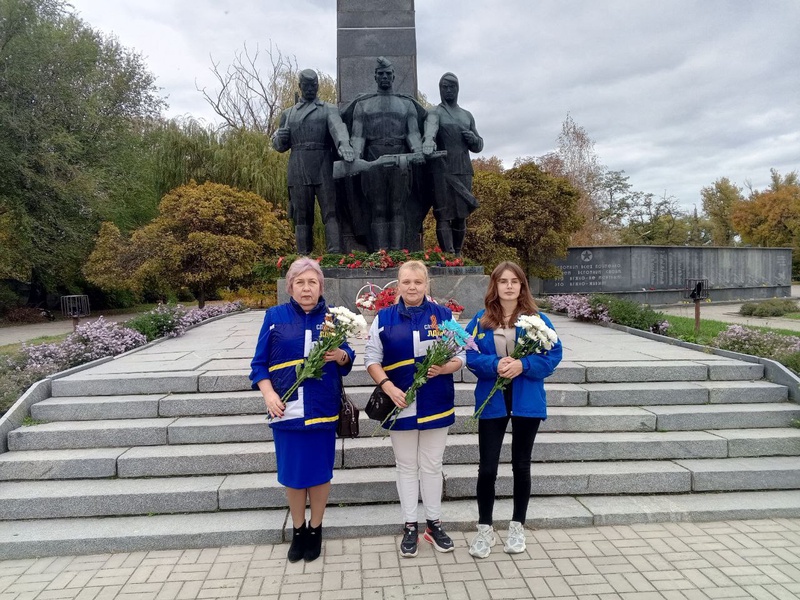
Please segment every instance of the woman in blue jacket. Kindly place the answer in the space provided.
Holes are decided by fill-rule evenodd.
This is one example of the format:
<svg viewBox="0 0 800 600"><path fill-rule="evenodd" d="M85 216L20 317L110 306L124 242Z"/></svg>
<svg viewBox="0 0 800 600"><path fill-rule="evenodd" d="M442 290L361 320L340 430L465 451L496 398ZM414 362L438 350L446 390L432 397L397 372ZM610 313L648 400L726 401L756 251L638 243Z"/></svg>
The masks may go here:
<svg viewBox="0 0 800 600"><path fill-rule="evenodd" d="M478 532L469 547L470 554L479 558L487 558L497 539L492 523L496 479L503 440L509 420L512 424L513 513L504 549L506 553L522 553L526 547L524 528L531 489L531 458L534 441L540 424L547 416L543 380L552 374L562 357L560 340L547 352L514 359L510 356L522 331L514 326L521 315L537 315L552 329L552 324L547 317L539 313L530 291L524 271L514 262L502 262L492 271L485 299L485 310L479 311L466 329L474 338L479 351L467 350L467 366L478 378L475 393L477 409L486 399L498 377L512 379L511 384L503 391L496 391L480 416L479 425L479 468L476 493L479 513Z"/></svg>
<svg viewBox="0 0 800 600"><path fill-rule="evenodd" d="M419 390L413 403L406 404L405 395L413 380L417 364L425 358L428 347L443 336L439 324L452 318L451 310L427 300L428 276L426 265L419 261L408 261L401 266L398 273L398 303L381 310L373 322L365 350L365 365L369 374L401 411L390 432L397 470L397 486L404 522L400 553L404 557L415 557L418 552L418 525L417 521L418 499L421 493L427 524L423 537L439 552L451 552L455 548L451 538L444 532L441 522L441 500L443 487L442 466L447 434L455 419L453 373L461 368L466 360L461 353L444 365L431 367L427 373L428 380Z"/></svg>
<svg viewBox="0 0 800 600"><path fill-rule="evenodd" d="M277 462L278 482L285 486L294 529L288 556L290 562L315 560L321 553L322 522L332 480L335 449L335 433L341 400L341 377L350 372L355 354L347 343L325 354L322 379L306 379L284 405L280 398L296 381L296 365L301 364L319 337L328 308L323 297L324 276L317 262L308 258L300 258L291 265L286 276L287 291L291 297L290 302L270 308L266 313L252 362L250 378L253 386L262 392L271 420ZM305 512L307 499L310 506L310 520L306 527Z"/></svg>

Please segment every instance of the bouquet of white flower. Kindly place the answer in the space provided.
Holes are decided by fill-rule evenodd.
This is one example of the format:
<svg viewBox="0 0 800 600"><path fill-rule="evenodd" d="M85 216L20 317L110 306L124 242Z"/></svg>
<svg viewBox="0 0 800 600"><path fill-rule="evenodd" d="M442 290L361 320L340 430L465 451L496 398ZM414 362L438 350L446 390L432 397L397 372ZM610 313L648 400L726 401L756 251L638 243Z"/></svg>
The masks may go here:
<svg viewBox="0 0 800 600"><path fill-rule="evenodd" d="M312 347L307 358L295 367L297 378L295 382L281 398L281 402L285 403L306 379L321 379L325 353L339 347L351 336L366 333L367 325L363 316L355 314L346 308L342 307L330 307L325 317L325 322L321 331L319 339Z"/></svg>
<svg viewBox="0 0 800 600"><path fill-rule="evenodd" d="M559 341L556 332L545 324L543 320L537 315L521 315L514 326L524 329L511 355L512 359L519 359L532 354L538 354L547 352ZM486 398L470 419L475 425L492 396L499 390L504 390L512 380L508 378L498 377L493 387Z"/></svg>

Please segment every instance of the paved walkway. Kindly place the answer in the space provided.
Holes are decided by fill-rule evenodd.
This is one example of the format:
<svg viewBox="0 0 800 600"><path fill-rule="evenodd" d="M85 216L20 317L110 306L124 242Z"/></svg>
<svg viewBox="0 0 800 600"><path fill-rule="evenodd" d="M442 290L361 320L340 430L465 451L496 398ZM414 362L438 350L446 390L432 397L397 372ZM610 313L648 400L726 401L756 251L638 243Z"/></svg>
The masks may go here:
<svg viewBox="0 0 800 600"><path fill-rule="evenodd" d="M599 600L663 600L733 598L790 599L800 598L800 518L709 523L676 523L547 530L530 533L527 552L511 557L497 547L487 560L474 560L467 552L468 536L455 532L456 552L440 555L422 541L418 558L399 559L396 536L325 541L323 556L315 562L290 564L284 559L288 544L0 561L0 600L76 599L81 600L123 600L224 598L289 600L384 599L422 598L459 600L543 598Z"/></svg>

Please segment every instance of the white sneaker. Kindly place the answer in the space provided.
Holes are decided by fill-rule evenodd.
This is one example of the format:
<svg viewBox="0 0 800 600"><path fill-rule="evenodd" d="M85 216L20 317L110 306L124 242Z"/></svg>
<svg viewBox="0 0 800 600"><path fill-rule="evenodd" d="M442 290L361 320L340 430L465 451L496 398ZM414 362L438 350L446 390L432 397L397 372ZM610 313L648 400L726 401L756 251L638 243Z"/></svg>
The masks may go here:
<svg viewBox="0 0 800 600"><path fill-rule="evenodd" d="M525 551L526 547L525 531L522 523L514 521L509 522L508 536L504 545L504 552L511 554L517 554Z"/></svg>
<svg viewBox="0 0 800 600"><path fill-rule="evenodd" d="M469 554L478 558L485 558L489 556L492 547L496 544L497 540L493 526L483 524L479 524L477 533L470 544L469 550Z"/></svg>

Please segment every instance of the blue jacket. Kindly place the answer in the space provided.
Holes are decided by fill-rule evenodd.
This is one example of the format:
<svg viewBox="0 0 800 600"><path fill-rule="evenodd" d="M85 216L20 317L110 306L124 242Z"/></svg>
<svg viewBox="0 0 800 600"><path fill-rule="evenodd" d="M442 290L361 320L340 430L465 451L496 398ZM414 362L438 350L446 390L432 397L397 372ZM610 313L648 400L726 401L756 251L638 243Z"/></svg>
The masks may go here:
<svg viewBox="0 0 800 600"><path fill-rule="evenodd" d="M296 365L302 364L304 357L308 356L313 343L318 340L327 310L326 302L321 298L318 304L307 314L293 298L287 303L276 306L267 310L258 340L254 357L251 362L250 377L253 389L258 389L257 382L269 378L275 391L281 397L296 381ZM334 362L324 363L322 379L307 379L288 400L283 417L272 419L270 427L295 430L304 428L331 429L336 428L341 400L341 376L347 375L351 370L355 354L346 342L341 348L351 357L348 365L341 366Z"/></svg>
<svg viewBox="0 0 800 600"><path fill-rule="evenodd" d="M398 303L381 310L377 315L379 339L383 349L382 365L387 376L400 390L407 390L411 387L417 363L422 362L431 343L443 336L437 324L452 318L452 312L447 308L424 299L419 309L407 308L401 299ZM427 381L419 390L415 401L400 413L400 417L392 427L393 430L433 429L451 426L455 420L454 399L455 395L453 374L436 376Z"/></svg>
<svg viewBox="0 0 800 600"><path fill-rule="evenodd" d="M522 358L523 370L522 374L512 380L512 411L514 416L531 417L546 419L547 415L546 399L543 380L553 373L562 358L562 347L560 339L550 351L540 354L533 354ZM474 337L478 351L467 350L467 367L479 378L475 389L476 409L485 401L498 376L497 369L500 359L496 352L493 330L486 330L480 325L480 320L486 310L480 310L467 327L467 332ZM502 391L497 391L481 414L481 418L496 418L508 416ZM544 314L538 313L546 325L554 329L549 319ZM517 327L516 340L521 335L522 329Z"/></svg>

